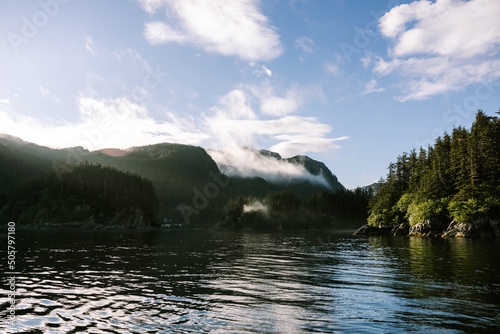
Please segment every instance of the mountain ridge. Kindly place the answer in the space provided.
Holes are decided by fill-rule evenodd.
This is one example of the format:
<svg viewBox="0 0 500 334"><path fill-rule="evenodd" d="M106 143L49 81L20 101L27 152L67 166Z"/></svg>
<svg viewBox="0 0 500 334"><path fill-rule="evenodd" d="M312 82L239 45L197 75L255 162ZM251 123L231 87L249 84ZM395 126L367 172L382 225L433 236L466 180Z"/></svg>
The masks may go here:
<svg viewBox="0 0 500 334"><path fill-rule="evenodd" d="M125 149L108 148L92 151L79 147L61 148L55 149L28 142L14 136L0 135L0 158L8 162L9 168L4 168L0 180L9 185L0 195L0 210L5 204L5 200L13 195L14 190L28 180L44 172L54 172L59 176L68 171L68 164L88 163L112 167L127 173L135 173L153 183L159 202L160 216L177 221L185 220L185 214L179 211L180 206L195 208L196 214L189 218L195 224L207 220L215 221L220 219L227 201L240 195L263 198L270 192L291 191L306 199L312 195L321 191L334 191L338 189L345 189L325 164L305 156L300 156L284 159L277 153L265 150L254 150L267 159L264 163L274 163L281 168L289 168L289 174L283 174L281 179L266 178L254 175L227 175L206 149L196 146L172 143L163 143L132 147ZM217 190L216 196L206 196L209 203L196 208L196 201L199 193L205 194L208 186L214 184L214 176L229 180L226 186ZM14 167L19 164L23 166L22 170L28 172L22 173ZM314 182L324 177L326 183ZM215 195L215 190L211 190Z"/></svg>

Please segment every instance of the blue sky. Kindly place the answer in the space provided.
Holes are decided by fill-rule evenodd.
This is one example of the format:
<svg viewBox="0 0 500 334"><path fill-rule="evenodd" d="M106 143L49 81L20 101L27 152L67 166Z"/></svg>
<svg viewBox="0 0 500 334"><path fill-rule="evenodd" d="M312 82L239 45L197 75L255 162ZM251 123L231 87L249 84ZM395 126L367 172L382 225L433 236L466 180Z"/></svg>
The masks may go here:
<svg viewBox="0 0 500 334"><path fill-rule="evenodd" d="M286 158L301 153L323 161L346 187L365 186L385 176L387 165L403 152L432 143L436 137L458 125L469 127L478 108L493 116L500 106L500 3L496 0L378 1L275 0L269 1L243 0L135 0L111 1L42 0L2 2L0 9L0 131L43 145L58 147L83 146L91 150L109 147L123 148L162 142L176 142L229 150L243 145L276 151Z"/></svg>

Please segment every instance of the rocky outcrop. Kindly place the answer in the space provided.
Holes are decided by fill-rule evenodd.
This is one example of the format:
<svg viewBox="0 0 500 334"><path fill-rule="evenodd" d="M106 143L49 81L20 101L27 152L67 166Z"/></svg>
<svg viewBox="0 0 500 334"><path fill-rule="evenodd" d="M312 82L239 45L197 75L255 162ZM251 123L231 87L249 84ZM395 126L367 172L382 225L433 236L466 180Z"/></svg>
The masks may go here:
<svg viewBox="0 0 500 334"><path fill-rule="evenodd" d="M442 236L446 238L449 237L458 237L481 238L491 238L500 237L500 222L497 220L492 220L484 218L480 218L468 223L462 223L454 221L450 223L448 227L444 232Z"/></svg>
<svg viewBox="0 0 500 334"><path fill-rule="evenodd" d="M365 225L361 227L353 234L355 235L376 236L389 236L391 231L392 227L376 227L369 225Z"/></svg>
<svg viewBox="0 0 500 334"><path fill-rule="evenodd" d="M468 223L462 223L454 221L448 225L440 220L433 218L412 226L407 222L392 227L376 227L368 225L364 225L357 230L353 235L376 236L385 236L389 235L394 236L441 237L445 238L454 237L479 238L500 238L500 219L490 219L484 218L478 218Z"/></svg>
<svg viewBox="0 0 500 334"><path fill-rule="evenodd" d="M390 235L395 236L408 236L410 228L410 226L408 222L405 222L395 226L391 229Z"/></svg>
<svg viewBox="0 0 500 334"><path fill-rule="evenodd" d="M494 234L496 238L500 238L500 219L494 219L490 220L490 226L493 230Z"/></svg>
<svg viewBox="0 0 500 334"><path fill-rule="evenodd" d="M441 236L446 228L446 224L439 220L435 218L430 219L426 220L422 223L415 224L409 228L408 236L418 236L422 237L433 236Z"/></svg>

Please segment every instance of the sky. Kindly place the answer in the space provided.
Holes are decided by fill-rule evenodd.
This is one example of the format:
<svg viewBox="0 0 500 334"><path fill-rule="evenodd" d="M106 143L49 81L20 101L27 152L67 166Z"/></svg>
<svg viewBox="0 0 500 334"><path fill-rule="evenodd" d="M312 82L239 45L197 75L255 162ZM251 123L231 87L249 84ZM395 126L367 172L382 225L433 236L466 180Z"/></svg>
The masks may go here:
<svg viewBox="0 0 500 334"><path fill-rule="evenodd" d="M53 147L83 146L87 149L122 148L165 142L185 143L215 150L227 150L246 146L278 152L285 158L301 154L324 162L347 188L368 185L385 176L389 163L405 152L432 144L436 138L458 126L470 127L479 108L492 117L500 109L500 0L438 0L434 1L338 0L108 0L40 0L36 1L1 1L0 6L0 131L42 145Z"/></svg>

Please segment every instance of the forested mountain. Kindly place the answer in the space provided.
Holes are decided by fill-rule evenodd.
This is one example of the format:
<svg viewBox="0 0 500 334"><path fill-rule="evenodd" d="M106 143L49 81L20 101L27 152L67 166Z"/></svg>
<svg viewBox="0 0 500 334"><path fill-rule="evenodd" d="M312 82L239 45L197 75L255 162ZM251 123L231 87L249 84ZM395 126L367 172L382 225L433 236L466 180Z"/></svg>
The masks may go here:
<svg viewBox="0 0 500 334"><path fill-rule="evenodd" d="M307 156L299 155L284 160L288 162L304 166L307 171L311 174L317 176L322 176L326 182L326 186L321 190L325 190L335 192L338 190L345 190L345 188L338 180L336 176L332 174L328 167L321 162L310 158ZM290 191L294 191L298 193L305 190L310 190L310 192L303 193L303 197L308 198L314 194L318 193L318 190L308 188L304 182L296 182L290 185ZM318 187L321 187L321 183Z"/></svg>
<svg viewBox="0 0 500 334"><path fill-rule="evenodd" d="M270 192L292 191L303 199L307 199L313 194L326 190L345 189L324 164L306 157L293 157L291 163L301 164L313 175L322 174L334 187L327 186L302 180L283 182L271 182L259 177L228 177L222 174L214 161L203 148L185 145L167 143L140 147L135 147L125 150L109 149L90 152L80 147L61 149L51 149L4 135L0 140L0 183L3 187L0 191L0 210L16 196L16 200L21 200L20 195L14 195L20 191L26 196L29 188L36 192L44 191L34 186L40 182L40 178L48 179L51 188L56 179L60 182L74 171L74 165L87 164L112 167L117 171L136 174L145 180L151 181L158 199L158 218L166 218L174 222L196 225L211 224L226 217L226 205L229 200L241 195L263 198ZM22 220L46 217L32 212ZM36 196L30 200L47 200ZM11 209L10 213L22 213ZM32 182L26 189L26 182ZM268 152L280 158L277 154Z"/></svg>
<svg viewBox="0 0 500 334"><path fill-rule="evenodd" d="M121 172L113 168L85 163L77 165L68 165L66 170L59 175L53 172L46 172L29 180L16 190L0 212L0 218L7 220L13 220L20 224L45 222L58 223L91 221L95 223L110 225L121 225L126 227L153 226L159 225L158 212L158 201L153 186L151 182L135 174Z"/></svg>
<svg viewBox="0 0 500 334"><path fill-rule="evenodd" d="M445 134L437 139L434 144L426 149L413 150L398 157L397 161L389 165L387 178L380 183L380 189L370 202L370 215L367 222L374 226L392 226L408 220L412 226L432 218L445 222L468 223L478 218L495 219L500 218L500 118L490 117L479 111L470 130L460 127L454 129L451 135Z"/></svg>
<svg viewBox="0 0 500 334"><path fill-rule="evenodd" d="M248 147L242 147L233 152L218 151L210 150L209 153L217 163L221 171L229 176L233 179L239 178L248 179L250 174L255 178L260 178L264 179L271 185L274 191L291 191L297 194L304 199L308 198L314 194L324 190L334 192L339 189L345 189L335 176L324 163L317 161L306 156L300 155L284 159L278 153L266 150L259 150ZM243 161L238 161L241 156Z"/></svg>

